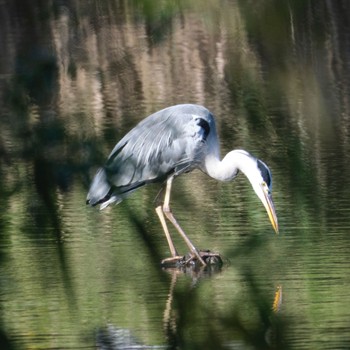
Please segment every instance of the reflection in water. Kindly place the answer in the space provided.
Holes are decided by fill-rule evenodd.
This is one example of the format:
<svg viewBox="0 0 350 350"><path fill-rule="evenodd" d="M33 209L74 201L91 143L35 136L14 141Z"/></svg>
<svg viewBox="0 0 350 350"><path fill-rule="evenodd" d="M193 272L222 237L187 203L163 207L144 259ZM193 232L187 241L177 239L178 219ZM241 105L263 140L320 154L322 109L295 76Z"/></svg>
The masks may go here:
<svg viewBox="0 0 350 350"><path fill-rule="evenodd" d="M272 306L273 313L270 317L271 324L269 328L267 328L265 338L268 345L273 348L279 349L280 346L287 347L287 344L284 344L284 340L280 337L284 332L283 328L282 330L283 323L277 318L282 304L282 286L278 285L276 289L274 298Z"/></svg>
<svg viewBox="0 0 350 350"><path fill-rule="evenodd" d="M175 349L182 348L181 340L181 328L180 315L177 309L176 300L178 296L176 292L176 285L179 278L183 277L183 272L178 269L167 270L171 276L169 291L166 302L163 314L163 328L167 342L167 346L149 346L143 345L133 337L131 330L118 328L110 324L98 332L96 342L98 349L102 350L111 349L115 350L120 349L141 349L154 348ZM278 339L281 335L281 323L276 316L280 309L282 302L282 287L278 285L271 307L273 311L270 315L265 325L263 334L264 340L256 339L250 343L252 345L256 342L260 349L269 347L279 349L282 343L283 339ZM235 349L239 346L245 348L245 342L225 343L220 344L216 339L215 349ZM202 267L201 273L196 272L191 289L194 288L199 278L204 277L208 277L208 271L204 271L208 268ZM211 342L204 337L202 345L206 348L211 348ZM241 334L247 336L248 331L242 324L240 330ZM285 342L282 348L287 349L288 347ZM185 346L191 348L190 343ZM190 272L188 268L186 272Z"/></svg>
<svg viewBox="0 0 350 350"><path fill-rule="evenodd" d="M178 1L123 1L113 0L17 1L3 0L0 4L0 286L0 339L9 348L87 348L95 345L94 330L105 324L112 324L131 331L144 344L178 344L182 348L214 348L236 347L294 349L349 349L350 303L349 255L350 199L350 112L349 1L263 1L204 2L200 0ZM162 331L171 275L161 270L159 261L167 251L149 205L158 189L149 188L141 191L110 213L90 211L83 205L91 174L119 138L143 117L166 106L184 102L202 104L215 111L223 152L236 148L247 149L268 162L274 176L274 191L281 234L274 238L246 183L238 177L235 186L219 185L198 173L174 182L174 210L193 240L222 253L228 262L219 274L193 281L179 276L174 283L169 321L169 336ZM276 285L283 285L283 306L276 314L282 293L277 291L274 304L273 291Z"/></svg>
<svg viewBox="0 0 350 350"><path fill-rule="evenodd" d="M278 285L276 290L274 299L272 308L275 313L279 312L281 307L282 301L282 286L280 285Z"/></svg>
<svg viewBox="0 0 350 350"><path fill-rule="evenodd" d="M96 344L96 348L99 350L116 350L137 349L150 349L154 348L142 345L134 338L129 330L115 327L113 325L109 325L104 329L100 330L97 335Z"/></svg>

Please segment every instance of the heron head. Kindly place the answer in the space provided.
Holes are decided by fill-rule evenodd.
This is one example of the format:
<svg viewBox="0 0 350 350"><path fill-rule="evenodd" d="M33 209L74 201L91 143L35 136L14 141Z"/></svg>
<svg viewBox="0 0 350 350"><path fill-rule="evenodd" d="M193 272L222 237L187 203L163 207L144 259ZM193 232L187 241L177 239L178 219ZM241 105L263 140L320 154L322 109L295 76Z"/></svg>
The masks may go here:
<svg viewBox="0 0 350 350"><path fill-rule="evenodd" d="M257 172L254 181L250 181L256 194L259 198L263 204L266 210L269 217L271 223L276 233L278 233L278 222L276 213L272 197L272 178L270 170L266 164L260 160L256 159Z"/></svg>
<svg viewBox="0 0 350 350"><path fill-rule="evenodd" d="M254 157L248 153L244 151L240 151L246 156L244 161L240 168L241 171L246 175L252 186L256 194L263 204L266 210L269 217L271 223L276 233L279 231L277 217L271 193L272 189L272 179L271 172L267 165L262 161Z"/></svg>

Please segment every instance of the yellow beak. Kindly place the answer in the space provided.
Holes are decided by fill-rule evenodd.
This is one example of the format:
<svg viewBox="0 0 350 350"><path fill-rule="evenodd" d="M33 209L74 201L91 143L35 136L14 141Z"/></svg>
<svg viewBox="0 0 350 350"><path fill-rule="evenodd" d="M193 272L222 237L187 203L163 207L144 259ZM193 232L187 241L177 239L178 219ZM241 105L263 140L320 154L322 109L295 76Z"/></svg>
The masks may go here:
<svg viewBox="0 0 350 350"><path fill-rule="evenodd" d="M271 194L265 189L267 188L262 188L262 189L264 193L264 198L263 203L267 212L271 223L277 235L279 232L279 230L277 217L274 205Z"/></svg>

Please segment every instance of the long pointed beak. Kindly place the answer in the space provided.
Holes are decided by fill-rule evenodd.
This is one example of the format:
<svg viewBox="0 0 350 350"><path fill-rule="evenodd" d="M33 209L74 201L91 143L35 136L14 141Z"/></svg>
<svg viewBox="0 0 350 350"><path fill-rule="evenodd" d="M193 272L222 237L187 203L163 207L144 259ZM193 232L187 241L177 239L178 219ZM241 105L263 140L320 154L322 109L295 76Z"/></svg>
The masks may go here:
<svg viewBox="0 0 350 350"><path fill-rule="evenodd" d="M279 230L277 217L274 205L271 194L268 193L263 189L264 194L264 198L263 203L267 212L271 223L277 235L279 232Z"/></svg>

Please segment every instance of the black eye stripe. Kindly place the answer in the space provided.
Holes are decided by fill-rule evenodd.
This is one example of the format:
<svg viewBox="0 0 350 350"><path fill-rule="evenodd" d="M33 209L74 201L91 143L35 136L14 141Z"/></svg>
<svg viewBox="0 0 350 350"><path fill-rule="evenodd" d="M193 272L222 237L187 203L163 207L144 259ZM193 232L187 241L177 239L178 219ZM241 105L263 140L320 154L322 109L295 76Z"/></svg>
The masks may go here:
<svg viewBox="0 0 350 350"><path fill-rule="evenodd" d="M263 162L258 159L257 162L258 167L261 173L263 179L266 183L269 188L271 187L271 176L270 172L268 168Z"/></svg>
<svg viewBox="0 0 350 350"><path fill-rule="evenodd" d="M208 135L210 131L210 127L208 122L205 120L201 118L197 118L196 120L198 125L203 129L203 138L204 142L206 140Z"/></svg>

